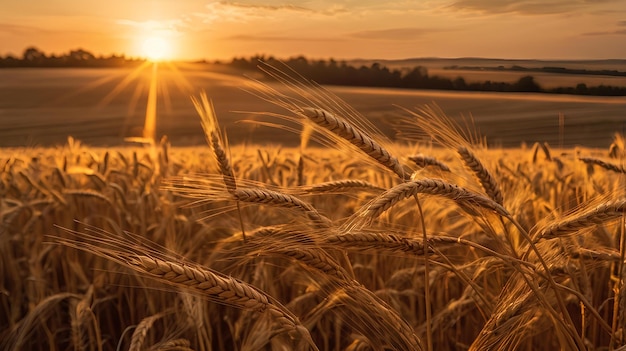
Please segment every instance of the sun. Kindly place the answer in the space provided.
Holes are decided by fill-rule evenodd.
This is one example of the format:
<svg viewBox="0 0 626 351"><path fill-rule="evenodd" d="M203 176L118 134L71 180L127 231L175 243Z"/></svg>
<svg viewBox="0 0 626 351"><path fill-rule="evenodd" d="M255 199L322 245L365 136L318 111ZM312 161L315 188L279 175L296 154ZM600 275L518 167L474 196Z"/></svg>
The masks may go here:
<svg viewBox="0 0 626 351"><path fill-rule="evenodd" d="M172 54L172 49L170 44L165 38L157 36L153 36L146 38L143 42L142 49L142 53L145 57L151 61L161 61L166 60L171 58Z"/></svg>

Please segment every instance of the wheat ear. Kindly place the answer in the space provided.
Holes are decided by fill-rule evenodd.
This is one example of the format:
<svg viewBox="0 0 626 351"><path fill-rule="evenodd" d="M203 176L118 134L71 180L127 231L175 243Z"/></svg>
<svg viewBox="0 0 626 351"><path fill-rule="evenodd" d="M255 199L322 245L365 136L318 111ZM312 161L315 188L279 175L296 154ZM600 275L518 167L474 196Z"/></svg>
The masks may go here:
<svg viewBox="0 0 626 351"><path fill-rule="evenodd" d="M416 164L418 167L423 168L430 166L434 167L446 172L450 172L450 168L444 163L440 161L434 157L428 156L421 154L410 156L409 155L408 159Z"/></svg>
<svg viewBox="0 0 626 351"><path fill-rule="evenodd" d="M371 250L379 252L382 249L394 252L407 253L417 256L422 256L424 253L424 246L422 242L392 234L372 232L360 231L341 234L332 234L323 240L328 244L351 248L357 248L363 251Z"/></svg>
<svg viewBox="0 0 626 351"><path fill-rule="evenodd" d="M263 292L253 286L229 276L198 266L169 261L144 255L137 255L130 257L126 257L125 264L139 273L146 273L153 279L189 290L199 292L216 301L232 306L255 311L261 313L267 311L273 316L280 325L288 330L295 330L298 325L297 318Z"/></svg>
<svg viewBox="0 0 626 351"><path fill-rule="evenodd" d="M321 127L344 139L361 150L379 163L392 171L403 179L409 179L410 175L405 170L396 157L392 156L385 148L354 126L344 119L324 110L316 108L307 108L301 108L301 113L309 120Z"/></svg>
<svg viewBox="0 0 626 351"><path fill-rule="evenodd" d="M498 204L503 205L503 195L497 182L490 172L488 171L472 151L465 147L459 147L457 151L466 166L473 172L488 196Z"/></svg>
<svg viewBox="0 0 626 351"><path fill-rule="evenodd" d="M343 281L347 281L351 280L347 271L325 250L316 245L314 238L304 232L288 229L282 226L267 226L256 229L250 233L250 243L256 249L243 248L246 250L255 252L252 255L264 255L273 254L282 256L293 260L299 263L306 268L310 268L323 274Z"/></svg>
<svg viewBox="0 0 626 351"><path fill-rule="evenodd" d="M95 236L107 234L103 231L89 227L97 235L92 235L61 228L74 235L78 239L69 239L57 237L53 238L55 242L91 253L123 265L137 272L160 282L191 292L196 293L213 301L234 307L254 311L258 313L268 313L281 328L280 330L288 332L292 336L298 335L308 342L311 347L316 349L308 331L299 321L297 317L279 302L261 290L250 284L206 267L162 254L150 254L150 249L118 239Z"/></svg>
<svg viewBox="0 0 626 351"><path fill-rule="evenodd" d="M311 205L292 195L261 188L243 188L241 187L232 192L234 199L242 202L251 203L258 203L293 209L303 213L309 218L319 224L327 227L331 225L331 220L322 215Z"/></svg>
<svg viewBox="0 0 626 351"><path fill-rule="evenodd" d="M373 200L367 205L365 211L359 215L373 219L376 218L400 201L418 194L426 194L444 197L454 201L465 209L467 206L484 208L495 212L503 216L508 215L504 208L493 200L479 194L477 194L451 183L438 179L427 178L405 182L394 187L388 190Z"/></svg>
<svg viewBox="0 0 626 351"><path fill-rule="evenodd" d="M345 191L350 190L364 190L368 191L381 192L385 190L371 183L365 181L354 179L347 179L343 180L331 181L312 185L303 187L305 193L332 193Z"/></svg>
<svg viewBox="0 0 626 351"><path fill-rule="evenodd" d="M163 317L166 313L162 312L142 319L136 327L132 335L131 339L131 343L128 350L131 351L139 351L144 349L144 342L147 336L149 331L157 320Z"/></svg>
<svg viewBox="0 0 626 351"><path fill-rule="evenodd" d="M567 218L555 221L545 226L538 233L538 239L550 239L571 234L583 229L622 217L626 212L626 199L620 199L602 204L596 207L591 210L576 214Z"/></svg>
<svg viewBox="0 0 626 351"><path fill-rule="evenodd" d="M212 103L203 92L200 97L200 101L192 96L192 101L197 111L201 118L202 126L209 144L213 152L223 178L224 183L228 191L231 192L238 188L236 182L231 164L226 152L223 146L224 142L221 134L219 128L216 115Z"/></svg>
<svg viewBox="0 0 626 351"><path fill-rule="evenodd" d="M588 157L580 157L579 160L589 165L597 165L607 170L612 171L617 173L626 174L626 169L622 166L617 165L610 163L604 161L599 159Z"/></svg>

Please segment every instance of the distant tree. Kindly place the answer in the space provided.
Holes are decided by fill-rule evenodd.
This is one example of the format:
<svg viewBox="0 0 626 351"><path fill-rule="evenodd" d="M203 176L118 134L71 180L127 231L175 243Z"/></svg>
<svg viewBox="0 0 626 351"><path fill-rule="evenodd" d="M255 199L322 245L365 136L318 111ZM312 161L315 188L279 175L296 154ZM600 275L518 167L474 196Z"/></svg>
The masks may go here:
<svg viewBox="0 0 626 351"><path fill-rule="evenodd" d="M459 77L458 77L452 82L455 90L466 90L467 88L467 84L464 79L465 78Z"/></svg>
<svg viewBox="0 0 626 351"><path fill-rule="evenodd" d="M402 77L402 86L408 88L428 88L428 74L426 68L419 66L414 68L409 72Z"/></svg>
<svg viewBox="0 0 626 351"><path fill-rule="evenodd" d="M537 92L541 91L541 87L535 81L533 76L525 76L521 78L512 86L512 87L514 91L527 92Z"/></svg>
<svg viewBox="0 0 626 351"><path fill-rule="evenodd" d="M23 57L25 61L34 63L43 61L46 57L44 52L41 51L35 47L29 47L24 50Z"/></svg>
<svg viewBox="0 0 626 351"><path fill-rule="evenodd" d="M80 61L87 61L94 60L95 56L91 53L82 49L78 48L80 49L70 51L69 57L73 60Z"/></svg>
<svg viewBox="0 0 626 351"><path fill-rule="evenodd" d="M589 93L587 85L583 83L579 83L576 87L575 90L577 94L587 94Z"/></svg>

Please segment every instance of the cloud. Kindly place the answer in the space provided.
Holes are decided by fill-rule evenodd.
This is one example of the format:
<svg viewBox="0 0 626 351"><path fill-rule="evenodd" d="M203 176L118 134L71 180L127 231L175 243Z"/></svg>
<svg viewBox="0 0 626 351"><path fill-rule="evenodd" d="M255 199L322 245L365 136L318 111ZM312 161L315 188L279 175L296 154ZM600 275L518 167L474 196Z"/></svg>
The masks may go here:
<svg viewBox="0 0 626 351"><path fill-rule="evenodd" d="M222 6L228 6L232 8L237 8L246 10L259 11L257 10L268 11L284 11L307 12L315 12L308 8L290 4L280 5L269 5L249 4L239 3L233 2L221 1L213 4L218 4Z"/></svg>
<svg viewBox="0 0 626 351"><path fill-rule="evenodd" d="M603 31L591 32L584 33L581 35L588 36L597 36L616 35L626 35L626 29L618 29L620 30L607 31Z"/></svg>
<svg viewBox="0 0 626 351"><path fill-rule="evenodd" d="M43 29L30 26L19 25L15 24L7 23L0 23L0 33L3 34L19 35L36 33L47 32L49 31Z"/></svg>
<svg viewBox="0 0 626 351"><path fill-rule="evenodd" d="M182 32L188 26L183 19L155 20L140 21L136 21L124 19L122 19L115 21L119 24L126 26L143 30L147 32L154 33L159 33L162 35L169 35L173 36L178 34Z"/></svg>
<svg viewBox="0 0 626 351"><path fill-rule="evenodd" d="M350 34L351 37L363 39L373 39L396 40L412 40L425 34L431 33L434 31L429 29L408 27L406 28L395 28L380 30L375 30L361 31Z"/></svg>
<svg viewBox="0 0 626 351"><path fill-rule="evenodd" d="M626 29L617 29L613 30L606 30L600 31L588 32L581 34L584 36L603 36L622 35L626 35ZM616 23L617 28L618 27L626 27L626 20L621 20Z"/></svg>
<svg viewBox="0 0 626 351"><path fill-rule="evenodd" d="M217 1L206 5L206 11L195 13L196 17L201 19L206 23L211 23L220 21L235 22L246 22L253 19L272 19L274 16L294 14L305 15L321 15L330 16L347 12L348 11L344 6L338 5L332 5L323 9L316 9L290 4L274 5L241 3L237 2L221 1Z"/></svg>
<svg viewBox="0 0 626 351"><path fill-rule="evenodd" d="M223 38L226 40L251 41L256 41L275 42L286 41L309 42L324 42L339 41L343 41L343 39L337 38L313 37L289 36L275 36L253 35L236 35Z"/></svg>
<svg viewBox="0 0 626 351"><path fill-rule="evenodd" d="M534 15L543 14L552 14L567 13L579 10L584 10L587 12L602 5L607 5L613 3L618 4L623 0L456 0L448 7L461 10L465 10L476 11L495 14L512 13L530 14Z"/></svg>
<svg viewBox="0 0 626 351"><path fill-rule="evenodd" d="M116 22L127 26L149 30L176 30L180 28L185 26L184 21L180 19L159 20L135 21L131 20L121 19Z"/></svg>

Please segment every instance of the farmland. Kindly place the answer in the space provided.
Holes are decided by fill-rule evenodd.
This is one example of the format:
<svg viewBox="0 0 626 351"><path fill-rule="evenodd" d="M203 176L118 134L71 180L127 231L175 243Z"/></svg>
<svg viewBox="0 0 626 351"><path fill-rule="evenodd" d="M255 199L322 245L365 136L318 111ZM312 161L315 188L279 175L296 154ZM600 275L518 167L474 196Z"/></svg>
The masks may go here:
<svg viewBox="0 0 626 351"><path fill-rule="evenodd" d="M326 90L297 79L294 84L248 85L249 79L224 72L187 72L187 82L171 83L159 113L157 141L146 146L124 143L124 137L139 135L143 122L142 88L126 85L117 96L108 95L128 72L111 81L104 80L120 71L88 70L69 71L0 71L2 84L0 174L0 348L10 350L229 350L489 350L620 349L626 344L625 261L625 146L618 129L623 123L623 100L615 98L466 93L337 87ZM486 142L471 125L455 123L471 113ZM175 72L164 72L159 82L177 81ZM289 77L277 70L277 78Z"/></svg>

